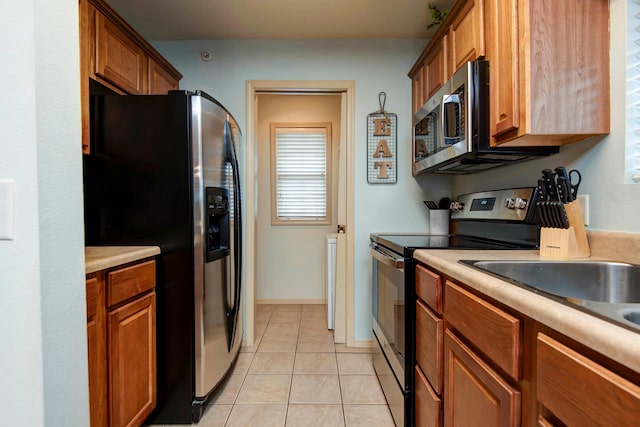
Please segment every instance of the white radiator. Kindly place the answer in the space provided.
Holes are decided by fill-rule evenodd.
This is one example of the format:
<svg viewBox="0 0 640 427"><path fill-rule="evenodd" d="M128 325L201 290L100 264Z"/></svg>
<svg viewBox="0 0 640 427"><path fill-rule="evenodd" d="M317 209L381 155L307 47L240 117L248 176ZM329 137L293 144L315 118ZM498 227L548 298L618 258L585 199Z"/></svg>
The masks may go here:
<svg viewBox="0 0 640 427"><path fill-rule="evenodd" d="M334 330L335 303L336 272L337 254L336 250L337 242L337 234L326 234L327 247L326 272L327 296L327 310L328 330Z"/></svg>

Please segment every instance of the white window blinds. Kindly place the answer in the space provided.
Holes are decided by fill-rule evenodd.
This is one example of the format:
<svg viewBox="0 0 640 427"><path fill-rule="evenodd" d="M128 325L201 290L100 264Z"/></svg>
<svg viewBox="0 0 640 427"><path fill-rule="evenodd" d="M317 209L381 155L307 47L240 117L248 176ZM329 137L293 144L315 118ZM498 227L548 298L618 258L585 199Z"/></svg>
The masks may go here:
<svg viewBox="0 0 640 427"><path fill-rule="evenodd" d="M626 84L627 88L626 95L626 150L625 183L640 183L640 0L627 0L627 29L626 52Z"/></svg>
<svg viewBox="0 0 640 427"><path fill-rule="evenodd" d="M327 220L328 145L326 128L276 127L273 165L275 172L275 191L276 217L277 221L316 220Z"/></svg>

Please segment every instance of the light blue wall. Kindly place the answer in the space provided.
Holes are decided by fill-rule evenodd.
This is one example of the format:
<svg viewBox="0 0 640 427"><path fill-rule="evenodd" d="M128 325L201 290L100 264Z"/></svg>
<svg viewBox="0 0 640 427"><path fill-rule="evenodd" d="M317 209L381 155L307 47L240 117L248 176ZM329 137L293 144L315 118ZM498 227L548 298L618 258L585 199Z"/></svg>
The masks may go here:
<svg viewBox="0 0 640 427"><path fill-rule="evenodd" d="M6 17L0 29L0 81L5 82L0 100L0 178L15 179L15 240L0 242L0 412L2 425L23 426L89 426L83 222L80 119L78 3L65 0L27 0L15 2L0 1L0 16Z"/></svg>
<svg viewBox="0 0 640 427"><path fill-rule="evenodd" d="M575 168L581 171L583 179L579 192L590 196L590 223L587 229L640 232L640 185L624 184L625 150L625 98L626 90L625 61L626 0L610 0L611 44L610 58L611 68L611 131L608 136L596 138L562 147L559 154L530 162L485 172L477 175L455 178L453 182L455 195L473 191L502 187L535 185L542 169L564 165L569 168ZM571 102L567 99L567 106L571 109Z"/></svg>
<svg viewBox="0 0 640 427"><path fill-rule="evenodd" d="M376 231L427 231L429 226L420 201L428 198L437 199L450 193L450 179L445 177L413 178L410 171L411 129L411 83L407 74L425 45L425 40L299 40L295 41L251 40L154 42L154 46L185 76L180 85L184 89L201 89L213 95L233 113L244 130L247 126L245 115L245 85L247 80L356 80L355 165L355 222L354 226L355 250L354 258L355 266L354 282L355 290L355 339L360 340L370 339L371 315L371 262L368 250L369 233ZM366 177L366 116L379 109L378 94L381 90L387 94L386 110L397 114L399 127L398 134L398 179L396 185L368 185ZM211 52L214 58L209 62L202 61L200 52L204 50Z"/></svg>

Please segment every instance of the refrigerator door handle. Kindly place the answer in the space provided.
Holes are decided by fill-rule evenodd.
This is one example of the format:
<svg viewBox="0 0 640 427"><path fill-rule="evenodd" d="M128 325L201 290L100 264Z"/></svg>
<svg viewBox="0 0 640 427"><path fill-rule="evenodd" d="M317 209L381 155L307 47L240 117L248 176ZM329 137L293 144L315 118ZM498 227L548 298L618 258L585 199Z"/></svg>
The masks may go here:
<svg viewBox="0 0 640 427"><path fill-rule="evenodd" d="M232 292L231 305L227 313L228 321L230 322L228 342L230 350L232 348L235 340L236 327L241 290L241 275L242 267L241 263L242 249L242 225L240 184L237 156L229 122L225 123L225 144L228 148L227 155L232 168L233 184L233 196L234 208L233 212L234 228L233 248L234 262L234 284L229 283L228 286L233 286Z"/></svg>

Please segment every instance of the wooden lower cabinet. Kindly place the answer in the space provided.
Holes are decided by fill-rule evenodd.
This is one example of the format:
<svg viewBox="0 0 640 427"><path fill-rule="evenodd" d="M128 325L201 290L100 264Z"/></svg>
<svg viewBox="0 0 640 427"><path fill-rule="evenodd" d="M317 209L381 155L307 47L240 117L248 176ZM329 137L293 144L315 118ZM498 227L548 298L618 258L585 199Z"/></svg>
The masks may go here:
<svg viewBox="0 0 640 427"><path fill-rule="evenodd" d="M90 416L91 427L103 427L140 426L156 406L156 305L155 282L155 261L151 260L123 267L98 272L87 277L87 326Z"/></svg>
<svg viewBox="0 0 640 427"><path fill-rule="evenodd" d="M440 427L442 424L442 411L441 400L438 395L431 387L429 383L419 367L415 366L415 427Z"/></svg>
<svg viewBox="0 0 640 427"><path fill-rule="evenodd" d="M461 283L423 264L416 270L417 282L416 329L415 416L417 426L436 426L438 407L442 412L441 421L444 426L486 427L617 426L640 426L640 373L620 364L559 332L474 289L471 285ZM433 294L420 291L435 289L444 282L444 291L437 300L444 307L442 318L436 315L420 296ZM443 350L443 380L442 393L438 392L434 372L438 372L433 362ZM440 324L444 325L444 334L437 332Z"/></svg>
<svg viewBox="0 0 640 427"><path fill-rule="evenodd" d="M544 334L537 334L537 397L539 402L566 426L625 426L640 425L640 386L623 378L596 362L554 339Z"/></svg>
<svg viewBox="0 0 640 427"><path fill-rule="evenodd" d="M152 292L108 313L109 409L111 425L118 426L141 425L154 408L156 400L156 374L155 311L155 292Z"/></svg>
<svg viewBox="0 0 640 427"><path fill-rule="evenodd" d="M434 315L428 307L419 299L416 304L416 361L428 381L432 386L436 393L442 394L443 362L442 358L443 354L443 320Z"/></svg>
<svg viewBox="0 0 640 427"><path fill-rule="evenodd" d="M521 403L520 392L514 388L490 367L452 332L448 329L445 333L444 346L445 373L443 398L444 404L444 426L484 427L499 426L520 426L520 410Z"/></svg>
<svg viewBox="0 0 640 427"><path fill-rule="evenodd" d="M90 408L90 422L93 427L107 425L107 386L106 382L107 368L106 341L106 326L104 316L104 299L100 299L104 292L104 281L99 281L97 277L91 277L86 280L87 308L88 375Z"/></svg>

